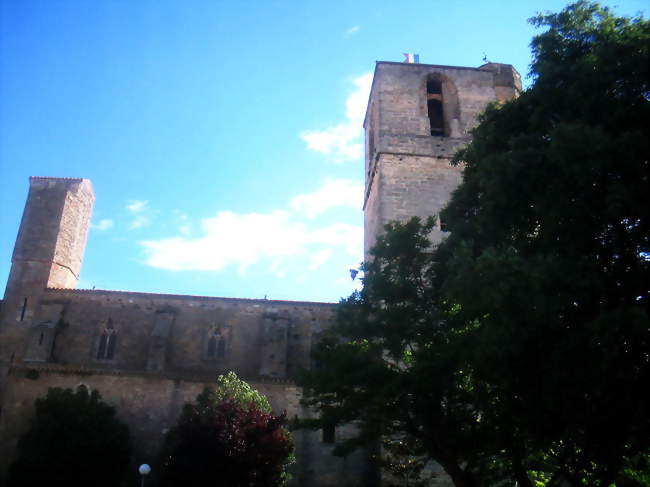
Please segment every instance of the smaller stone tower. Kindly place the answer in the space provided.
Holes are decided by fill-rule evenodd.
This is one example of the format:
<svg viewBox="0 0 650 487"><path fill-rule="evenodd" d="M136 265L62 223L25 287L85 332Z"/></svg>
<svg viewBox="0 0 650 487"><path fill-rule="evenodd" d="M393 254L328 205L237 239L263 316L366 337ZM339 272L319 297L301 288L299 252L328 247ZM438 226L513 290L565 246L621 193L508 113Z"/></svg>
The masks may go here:
<svg viewBox="0 0 650 487"><path fill-rule="evenodd" d="M83 258L94 200L94 195L91 183L86 179L71 179L40 177L31 177L29 192L12 258L12 265L5 293L5 305L12 301L26 301L31 296L37 296L46 288L75 288L78 281Z"/></svg>
<svg viewBox="0 0 650 487"><path fill-rule="evenodd" d="M423 218L438 215L461 180L461 169L449 165L454 153L469 141L469 132L476 125L478 116L490 102L504 102L518 95L521 88L520 76L511 65L490 63L477 68L390 62L377 62L364 124L366 139L365 188L364 211L365 258L385 224L393 220L405 220L415 216ZM439 242L445 231L445 223L439 220L430 237L434 243Z"/></svg>

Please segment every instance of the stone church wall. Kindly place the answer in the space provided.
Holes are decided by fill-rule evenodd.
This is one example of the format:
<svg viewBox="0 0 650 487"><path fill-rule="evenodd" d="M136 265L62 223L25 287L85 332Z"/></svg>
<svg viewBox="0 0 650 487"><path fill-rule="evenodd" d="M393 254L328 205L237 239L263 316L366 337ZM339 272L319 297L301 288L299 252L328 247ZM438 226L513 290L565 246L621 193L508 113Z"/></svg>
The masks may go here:
<svg viewBox="0 0 650 487"><path fill-rule="evenodd" d="M179 374L214 374L234 370L246 377L266 376L276 378L294 377L298 369L309 367L309 355L313 338L333 320L334 304L204 297L93 290L48 289L34 306L29 334L36 338L26 348L22 342L26 324L7 317L8 328L13 329L17 342L12 346L8 341L3 344L0 358L19 360L43 361L87 367L140 371L158 371ZM101 337L106 331L115 336L114 356L108 359L99 353ZM39 338L41 333L56 336L49 345ZM209 343L214 336L217 342L211 355ZM23 310L15 309L16 319Z"/></svg>
<svg viewBox="0 0 650 487"><path fill-rule="evenodd" d="M194 400L204 387L214 387L214 381L202 381L187 379L174 379L158 374L148 374L108 371L72 370L55 366L19 366L11 369L4 385L4 406L0 423L0 437L2 441L1 459L4 468L21 435L25 430L34 412L33 408L34 400L43 396L50 387L75 388L82 384L101 393L103 400L116 408L117 416L128 425L134 449L133 462L138 463L150 463L155 469L159 464L158 451L165 434L175 423L185 402ZM292 486L348 486L363 485L360 480L366 475L366 461L363 452L357 452L344 460L330 454L334 445L323 443L319 431L300 430L293 433L297 461L292 470L293 478ZM300 395L299 388L287 381L257 381L250 385L267 396L276 412L286 411L289 418L309 416L299 405ZM337 429L337 435L340 439L346 435L345 428Z"/></svg>
<svg viewBox="0 0 650 487"><path fill-rule="evenodd" d="M289 419L309 417L311 413L300 406L301 393L293 380L299 369L309 367L311 344L333 320L334 304L202 297L93 290L47 289L34 307L29 323L15 319L13 309L4 310L0 357L3 364L0 390L3 407L0 419L0 467L4 470L33 412L33 400L44 395L49 387L75 387L82 384L101 393L104 400L115 407L119 417L128 424L134 442L135 460L157 464L157 453L167 430L174 425L184 403L195 399L204 387L214 387L216 376L232 370L268 397L276 413L286 411ZM294 485L357 485L367 472L365 453L359 452L345 459L331 456L332 444L323 443L321 431L298 431L294 434L297 462L294 468ZM112 356L100 355L101 337L110 329L115 341ZM209 348L209 341L216 333L226 344ZM338 439L345 437L350 427L341 427L335 432Z"/></svg>

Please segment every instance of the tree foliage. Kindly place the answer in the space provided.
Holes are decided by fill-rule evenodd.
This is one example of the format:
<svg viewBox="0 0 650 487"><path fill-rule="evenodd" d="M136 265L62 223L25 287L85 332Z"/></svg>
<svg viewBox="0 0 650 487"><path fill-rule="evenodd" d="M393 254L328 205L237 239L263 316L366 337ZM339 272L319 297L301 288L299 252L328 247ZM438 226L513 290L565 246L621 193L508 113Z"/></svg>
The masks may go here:
<svg viewBox="0 0 650 487"><path fill-rule="evenodd" d="M526 485L637 485L650 451L647 388L650 378L650 140L646 134L650 121L650 24L646 19L617 17L608 9L589 2L578 2L555 14L538 15L530 22L546 30L533 39L532 87L511 102L488 109L473 132L472 142L454 158L463 168L463 180L442 216L452 234L434 250L426 239L431 223L412 222L389 225L365 267L364 289L342 302L337 325L315 352L321 368L307 374L304 382L313 392L308 404L320 410L325 421L356 422L362 431L353 446L382 437L402 437L412 455L424 455L440 463L458 486L484 485L501 480Z"/></svg>
<svg viewBox="0 0 650 487"><path fill-rule="evenodd" d="M240 380L234 372L230 371L228 374L218 376L216 389L213 392L215 402L231 401L245 408L253 405L262 412L268 413L272 413L272 408L267 398L258 391L252 388L247 382Z"/></svg>
<svg viewBox="0 0 650 487"><path fill-rule="evenodd" d="M166 485L174 486L179 485L193 486L224 485L235 487L266 487L283 485L287 479L286 469L293 459L293 444L290 434L284 427L286 420L285 414L273 415L268 400L231 372L225 376L219 376L216 390L205 389L197 398L195 403L186 403L177 424L167 435L163 449L163 480Z"/></svg>
<svg viewBox="0 0 650 487"><path fill-rule="evenodd" d="M122 485L129 466L130 445L127 426L115 418L115 410L103 402L98 391L89 392L85 386L79 386L76 391L69 389L51 388L45 397L35 400L35 413L29 429L19 441L16 461L10 467L8 481L10 487L49 485L54 481L59 485L79 487L88 485L111 487Z"/></svg>
<svg viewBox="0 0 650 487"><path fill-rule="evenodd" d="M380 441L386 452L387 469L396 476L416 478L424 462L412 460L436 459L460 486L478 485L476 478L480 470L484 479L502 480L491 460L498 452L498 446L479 439L486 438L486 427L474 405L467 353L474 325L458 322L458 307L442 306L443 300L433 287L436 264L428 237L433 226L433 219L423 224L416 218L404 224L394 223L387 226L385 234L380 236L372 252L374 258L363 265L365 273L363 289L341 302L335 326L328 330L314 351L314 358L320 366L305 372L301 381L310 393L305 402L321 412L321 424L356 423L360 434L337 445L337 453L344 454L359 446L367 446Z"/></svg>
<svg viewBox="0 0 650 487"><path fill-rule="evenodd" d="M626 460L649 446L648 404L644 390L648 385L650 249L650 140L646 134L650 121L650 22L621 18L595 4L580 1L557 14L538 15L531 22L549 29L532 41L535 84L514 102L488 110L473 134L473 142L455 158L464 164L464 180L443 215L452 233L438 250L437 286L445 291L448 298L461 305L463 320L478 322L475 368L476 385L482 389L480 407L517 440L513 447L522 452L547 451L547 470L573 484L610 485Z"/></svg>

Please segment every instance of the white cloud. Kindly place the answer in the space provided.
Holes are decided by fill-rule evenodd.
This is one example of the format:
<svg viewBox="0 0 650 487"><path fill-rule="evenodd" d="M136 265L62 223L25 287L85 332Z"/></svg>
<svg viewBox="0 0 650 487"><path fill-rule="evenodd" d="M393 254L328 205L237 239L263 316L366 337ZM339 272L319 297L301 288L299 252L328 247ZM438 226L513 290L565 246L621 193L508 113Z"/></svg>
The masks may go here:
<svg viewBox="0 0 650 487"><path fill-rule="evenodd" d="M320 268L327 262L336 265L337 260L361 260L363 248L363 226L344 223L323 224L314 219L319 215L335 207L354 208L360 213L363 196L363 185L350 179L325 179L314 192L299 195L291 199L286 209L279 209L266 212L239 213L231 211L221 211L212 216L194 223L187 214L177 210L172 211L172 220L176 221L174 234L168 238L140 241L145 256L144 264L157 268L180 271L190 270L219 271L232 267L244 274L251 265L261 263L274 275L279 278L290 276L296 279L305 271L314 271ZM139 216L145 216L149 211L146 204L136 205L135 205L133 226Z"/></svg>
<svg viewBox="0 0 650 487"><path fill-rule="evenodd" d="M137 215L131 222L129 226L129 229L136 229L144 227L149 225L150 223L150 219L148 216L144 215Z"/></svg>
<svg viewBox="0 0 650 487"><path fill-rule="evenodd" d="M310 263L308 267L308 271L314 271L321 267L330 257L332 254L332 249L327 248L320 251L311 257Z"/></svg>
<svg viewBox="0 0 650 487"><path fill-rule="evenodd" d="M346 107L346 121L323 130L304 131L299 135L307 144L308 149L332 156L333 162L342 162L358 160L363 156L363 142L362 138L363 132L362 125L372 81L372 73L366 73L352 80L355 88L348 96L345 103Z"/></svg>
<svg viewBox="0 0 650 487"><path fill-rule="evenodd" d="M362 126L365 115L367 104L372 83L373 75L371 71L354 79L353 82L357 88L346 98L346 116L350 122L357 125L360 131L362 130Z"/></svg>
<svg viewBox="0 0 650 487"><path fill-rule="evenodd" d="M150 214L151 212L147 205L148 205L148 201L136 200L130 200L126 207L129 212L133 215L133 219L129 225L129 229L136 229L148 226L151 222Z"/></svg>
<svg viewBox="0 0 650 487"><path fill-rule="evenodd" d="M113 220L109 219L102 219L98 222L94 224L91 224L91 228L95 230L104 231L109 229L113 227L114 223Z"/></svg>
<svg viewBox="0 0 650 487"><path fill-rule="evenodd" d="M363 228L349 224L340 223L320 228L313 231L307 235L307 242L314 244L318 243L327 245L343 247L348 254L356 257L360 252L363 247Z"/></svg>
<svg viewBox="0 0 650 487"><path fill-rule="evenodd" d="M345 37L350 36L356 33L360 30L361 27L359 25L355 25L355 26L348 28L345 32Z"/></svg>
<svg viewBox="0 0 650 487"><path fill-rule="evenodd" d="M344 252L356 258L362 251L363 229L359 226L339 224L313 229L308 228L304 223L296 221L288 211L277 210L269 213L252 213L240 214L228 211L219 212L215 216L201 220L201 236L196 238L182 236L139 242L144 247L146 256L145 263L153 267L171 270L193 270L218 271L230 266L236 266L241 274L249 267L264 258L273 258L272 270L278 275L283 274L282 259L302 256L311 260L310 265L318 266L327 260L333 252ZM331 249L328 254L324 248Z"/></svg>
<svg viewBox="0 0 650 487"><path fill-rule="evenodd" d="M148 203L147 201L137 200L130 200L129 204L127 204L126 208L132 213L139 213L145 210L146 206Z"/></svg>
<svg viewBox="0 0 650 487"><path fill-rule="evenodd" d="M340 206L361 209L363 201L363 193L364 189L363 184L347 179L337 179L331 180L329 179L324 181L320 188L313 193L301 194L291 199L290 204L291 208L300 212L310 218L314 218L331 208Z"/></svg>

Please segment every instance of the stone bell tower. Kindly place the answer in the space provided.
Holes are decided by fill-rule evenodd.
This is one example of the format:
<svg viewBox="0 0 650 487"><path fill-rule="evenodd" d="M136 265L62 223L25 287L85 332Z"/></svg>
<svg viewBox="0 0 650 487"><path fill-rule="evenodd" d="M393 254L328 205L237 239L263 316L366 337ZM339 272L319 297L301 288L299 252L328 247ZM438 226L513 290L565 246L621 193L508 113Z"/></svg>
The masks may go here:
<svg viewBox="0 0 650 487"><path fill-rule="evenodd" d="M40 177L31 177L29 192L12 258L12 265L5 293L5 304L15 301L26 302L30 297L39 295L45 288L75 288L78 280L83 258L94 200L92 185L89 180Z"/></svg>
<svg viewBox="0 0 650 487"><path fill-rule="evenodd" d="M365 147L364 250L365 258L385 224L393 220L406 220L414 216L424 219L430 216L438 217L440 212L461 180L461 168L450 166L450 161L455 152L469 142L469 132L477 123L478 116L490 102L504 102L517 96L521 89L520 75L511 65L490 63L477 68L389 62L377 62L365 120ZM445 222L438 220L430 238L438 243L445 233Z"/></svg>

